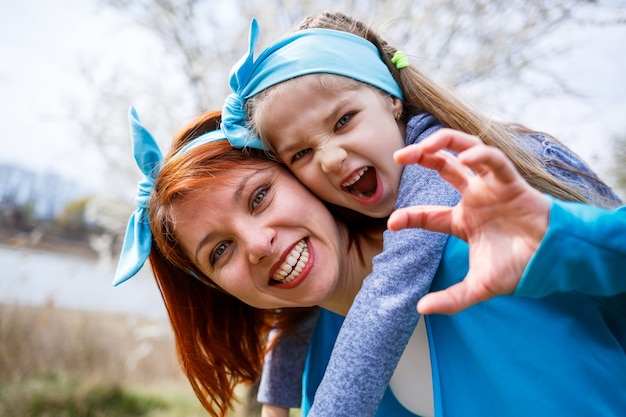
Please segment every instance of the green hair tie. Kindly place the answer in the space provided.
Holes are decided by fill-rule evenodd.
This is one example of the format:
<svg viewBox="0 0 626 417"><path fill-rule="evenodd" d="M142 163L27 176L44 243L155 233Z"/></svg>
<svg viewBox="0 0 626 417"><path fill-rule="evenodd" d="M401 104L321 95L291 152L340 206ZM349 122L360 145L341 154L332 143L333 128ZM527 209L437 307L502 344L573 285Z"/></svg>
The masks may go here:
<svg viewBox="0 0 626 417"><path fill-rule="evenodd" d="M403 51L399 50L396 50L396 51L391 59L391 62L395 65L398 70L408 67L409 67L409 63L408 59Z"/></svg>

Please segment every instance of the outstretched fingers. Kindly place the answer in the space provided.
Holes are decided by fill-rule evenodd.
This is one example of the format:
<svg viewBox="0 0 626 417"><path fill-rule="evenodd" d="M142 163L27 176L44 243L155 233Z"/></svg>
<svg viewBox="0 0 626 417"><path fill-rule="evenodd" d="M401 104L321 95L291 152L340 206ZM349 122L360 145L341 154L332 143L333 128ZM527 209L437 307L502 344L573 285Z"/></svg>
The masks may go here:
<svg viewBox="0 0 626 417"><path fill-rule="evenodd" d="M478 137L451 129L445 128L439 130L422 141L417 144L408 146L397 151L394 155L397 162L404 165L411 163L423 163L419 160L415 158L426 157L426 155L433 154L441 150L446 149L459 153L475 146L483 143Z"/></svg>
<svg viewBox="0 0 626 417"><path fill-rule="evenodd" d="M502 151L494 147L486 146L478 137L459 131L451 129L441 129L417 144L410 145L397 151L394 155L395 160L401 164L417 163L425 167L438 171L440 175L462 193L473 176L477 175L481 177L491 177L501 184L510 184L519 180L520 176L511 161L505 157ZM453 156L449 151L457 152L457 157Z"/></svg>
<svg viewBox="0 0 626 417"><path fill-rule="evenodd" d="M476 167L486 162L477 155L469 158L470 162L475 161L473 166L467 165L464 159L459 158L469 149L484 144L479 138L462 132L450 129L441 129L417 144L410 145L395 152L394 157L397 162L404 165L414 163L435 170L447 181L462 193L471 179L475 175ZM458 153L459 157L453 155L450 151Z"/></svg>
<svg viewBox="0 0 626 417"><path fill-rule="evenodd" d="M512 163L504 154L500 149L488 146L472 147L459 155L459 161L464 165L468 167L480 176L484 176L490 173L494 175L497 180L506 184L514 182L519 179L519 174Z"/></svg>
<svg viewBox="0 0 626 417"><path fill-rule="evenodd" d="M395 231L406 228L422 228L433 231L448 234L452 233L451 216L452 207L434 206L412 206L394 211L390 216L387 223L388 228Z"/></svg>
<svg viewBox="0 0 626 417"><path fill-rule="evenodd" d="M473 279L467 276L464 280L443 290L429 293L420 299L417 305L417 311L421 314L425 315L432 314L442 314L451 315L456 314L474 305L491 298L495 295L488 288L474 285L472 285Z"/></svg>
<svg viewBox="0 0 626 417"><path fill-rule="evenodd" d="M461 192L465 189L467 183L474 175L471 169L461 163L457 157L445 150L435 150L433 153L425 152L417 145L411 145L395 153L396 160L404 164L417 163L427 168L435 170L448 182Z"/></svg>

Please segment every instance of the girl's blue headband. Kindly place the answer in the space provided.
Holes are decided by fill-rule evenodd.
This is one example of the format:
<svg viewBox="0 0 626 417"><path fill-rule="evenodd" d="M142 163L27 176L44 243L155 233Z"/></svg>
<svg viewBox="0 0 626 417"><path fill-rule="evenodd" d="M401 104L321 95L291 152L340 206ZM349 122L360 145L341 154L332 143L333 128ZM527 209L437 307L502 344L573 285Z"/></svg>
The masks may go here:
<svg viewBox="0 0 626 417"><path fill-rule="evenodd" d="M256 147L262 147L259 138L253 136L247 125L247 118L245 112L245 100L274 85L299 76L316 73L327 73L345 76L371 85L401 99L402 91L382 59L376 46L362 37L346 32L328 29L306 29L289 34L279 39L266 48L255 61L254 52L259 34L258 22L253 18L250 28L248 53L237 62L230 73L230 86L233 93L228 96L222 109L222 128L229 140L237 140Z"/></svg>
<svg viewBox="0 0 626 417"><path fill-rule="evenodd" d="M152 242L152 233L149 225L148 210L150 196L154 188L154 182L163 165L163 157L157 142L152 135L140 121L135 109L131 107L129 111L129 119L134 156L138 166L145 176L138 184L136 201L137 209L131 216L129 220L113 284L118 285L134 276L141 268L149 256ZM221 129L205 133L193 139L175 154L172 159L196 147L207 143L227 139ZM228 140L234 148L245 148L244 144L235 140ZM254 148L254 143L250 144Z"/></svg>

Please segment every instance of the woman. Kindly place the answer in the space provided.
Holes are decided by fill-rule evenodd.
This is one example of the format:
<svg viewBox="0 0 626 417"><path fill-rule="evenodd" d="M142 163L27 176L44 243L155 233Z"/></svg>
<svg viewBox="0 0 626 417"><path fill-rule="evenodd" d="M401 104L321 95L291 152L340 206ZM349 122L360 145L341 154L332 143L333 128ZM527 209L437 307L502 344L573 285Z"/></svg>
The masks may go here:
<svg viewBox="0 0 626 417"><path fill-rule="evenodd" d="M210 113L195 121L175 139L169 155L163 163L155 140L139 121L132 108L129 116L136 160L146 176L139 186L138 209L131 218L114 284L118 285L133 276L141 267L148 256L172 324L181 365L203 406L214 416L224 416L235 400L234 389L239 383L253 383L259 379L268 333L271 329L289 329L308 311L289 307L306 307L319 305L341 314L345 314L364 277L371 269L371 259L381 248L382 222L372 222L369 228L357 233L331 215L322 202L305 189L295 178L277 163L266 158L261 150L249 149L244 152L233 147L217 129L220 120L218 112Z"/></svg>

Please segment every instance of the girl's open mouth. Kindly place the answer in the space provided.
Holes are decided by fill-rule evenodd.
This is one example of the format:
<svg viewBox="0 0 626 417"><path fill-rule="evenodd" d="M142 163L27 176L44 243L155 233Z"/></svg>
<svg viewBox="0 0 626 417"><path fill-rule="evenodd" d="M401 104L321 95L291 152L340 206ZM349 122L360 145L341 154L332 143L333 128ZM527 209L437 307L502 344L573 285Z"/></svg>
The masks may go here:
<svg viewBox="0 0 626 417"><path fill-rule="evenodd" d="M377 181L376 169L370 165L369 167L365 167L358 171L349 179L341 185L342 189L346 192L359 198L364 199L371 197L376 193L378 184Z"/></svg>

